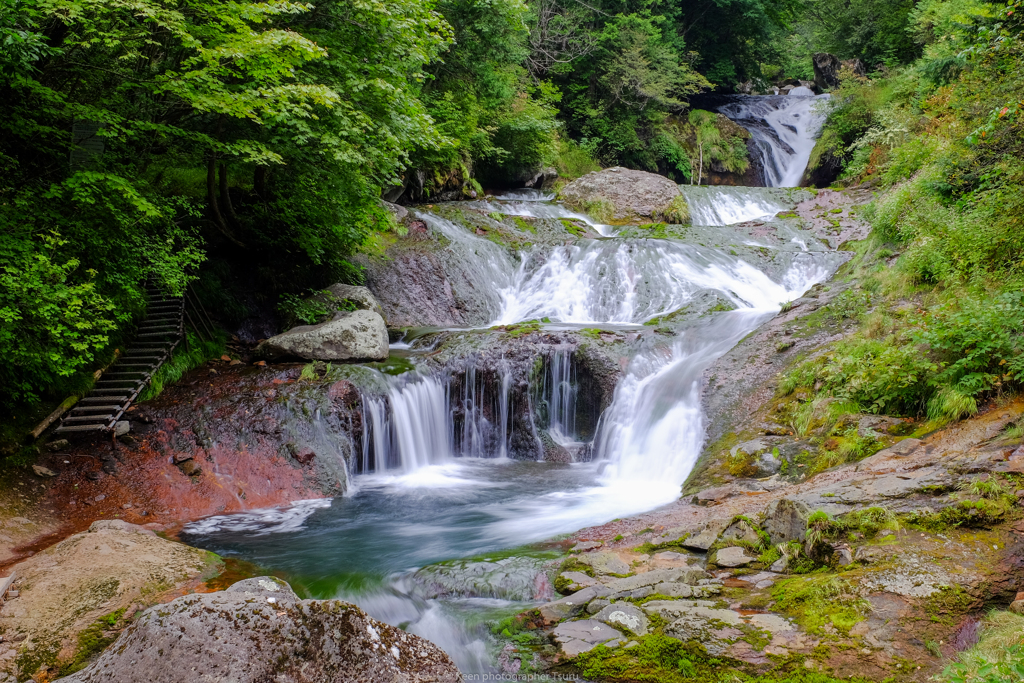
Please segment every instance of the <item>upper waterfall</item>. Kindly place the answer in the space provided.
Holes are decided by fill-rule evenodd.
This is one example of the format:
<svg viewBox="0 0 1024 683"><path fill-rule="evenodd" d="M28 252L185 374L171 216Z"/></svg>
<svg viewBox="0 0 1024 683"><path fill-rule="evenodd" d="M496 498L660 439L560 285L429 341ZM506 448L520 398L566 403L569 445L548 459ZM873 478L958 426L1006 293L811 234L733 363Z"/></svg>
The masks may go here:
<svg viewBox="0 0 1024 683"><path fill-rule="evenodd" d="M800 185L814 146L824 120L824 115L819 109L818 103L831 95L790 95L781 96L756 96L742 95L724 96L717 108L719 112L751 132L762 171L765 185L771 187L796 187Z"/></svg>

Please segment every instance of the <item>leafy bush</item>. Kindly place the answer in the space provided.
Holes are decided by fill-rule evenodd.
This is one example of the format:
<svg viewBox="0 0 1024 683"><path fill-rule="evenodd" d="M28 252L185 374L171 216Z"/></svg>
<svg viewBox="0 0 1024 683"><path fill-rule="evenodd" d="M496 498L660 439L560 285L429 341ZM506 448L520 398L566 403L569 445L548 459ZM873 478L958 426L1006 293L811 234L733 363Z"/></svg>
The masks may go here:
<svg viewBox="0 0 1024 683"><path fill-rule="evenodd" d="M96 291L96 271L79 272L79 260L61 256L58 250L68 243L55 233L42 235L38 243L30 245L12 240L0 240L0 323L0 343L5 352L5 361L0 367L0 394L8 407L36 399L49 387L90 365L107 345L110 332L116 328L113 303Z"/></svg>

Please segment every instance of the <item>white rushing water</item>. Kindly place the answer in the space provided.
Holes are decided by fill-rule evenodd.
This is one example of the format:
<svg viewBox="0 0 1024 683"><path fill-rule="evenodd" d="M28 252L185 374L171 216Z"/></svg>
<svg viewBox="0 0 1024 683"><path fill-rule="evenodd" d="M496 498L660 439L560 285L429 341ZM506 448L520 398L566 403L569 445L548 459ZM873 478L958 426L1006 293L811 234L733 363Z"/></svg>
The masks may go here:
<svg viewBox="0 0 1024 683"><path fill-rule="evenodd" d="M831 95L791 95L780 96L730 96L727 103L717 109L722 113L751 132L758 151L766 185L773 187L799 187L824 118L818 103Z"/></svg>
<svg viewBox="0 0 1024 683"><path fill-rule="evenodd" d="M766 192L761 188L756 188L721 186L690 186L684 185L680 187L689 207L692 223L696 225L713 226L722 226L738 224L753 220L762 220L770 218L790 207L791 203L782 196Z"/></svg>

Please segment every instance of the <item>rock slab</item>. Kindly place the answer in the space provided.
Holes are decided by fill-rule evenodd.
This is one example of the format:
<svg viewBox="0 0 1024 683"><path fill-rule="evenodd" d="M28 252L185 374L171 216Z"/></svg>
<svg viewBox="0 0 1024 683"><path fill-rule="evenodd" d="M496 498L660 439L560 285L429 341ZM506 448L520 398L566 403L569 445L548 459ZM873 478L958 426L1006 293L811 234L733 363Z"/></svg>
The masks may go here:
<svg viewBox="0 0 1024 683"><path fill-rule="evenodd" d="M147 610L127 631L89 667L60 681L67 683L194 683L254 683L268 681L314 683L385 681L396 683L457 682L463 678L447 654L428 641L371 618L354 605L338 600L300 600L287 584L270 576L244 580L221 592L183 596L167 604Z"/></svg>

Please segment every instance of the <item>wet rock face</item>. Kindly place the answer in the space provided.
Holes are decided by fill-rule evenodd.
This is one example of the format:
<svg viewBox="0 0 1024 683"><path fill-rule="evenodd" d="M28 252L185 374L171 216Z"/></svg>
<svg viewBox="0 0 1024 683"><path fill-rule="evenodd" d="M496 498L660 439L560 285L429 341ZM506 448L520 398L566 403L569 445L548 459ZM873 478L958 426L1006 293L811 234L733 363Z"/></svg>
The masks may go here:
<svg viewBox="0 0 1024 683"><path fill-rule="evenodd" d="M371 618L355 605L337 600L300 600L286 583L268 576L244 580L221 592L185 596L147 611L92 665L78 673L60 680L70 683L148 683L152 681L189 683L199 680L215 683L255 683L272 680L320 683L387 681L405 683L462 681L462 677L451 659L436 645Z"/></svg>
<svg viewBox="0 0 1024 683"><path fill-rule="evenodd" d="M388 334L384 319L375 311L360 310L352 312L337 312L332 320L320 324L299 326L269 339L259 345L256 352L267 359L296 358L307 360L338 361L378 361L388 358Z"/></svg>
<svg viewBox="0 0 1024 683"><path fill-rule="evenodd" d="M569 205L584 210L603 203L610 207L612 220L627 220L632 218L669 219L674 222L669 215L673 210L673 204L681 195L678 186L666 177L656 174L616 167L588 174L566 185L558 196Z"/></svg>

